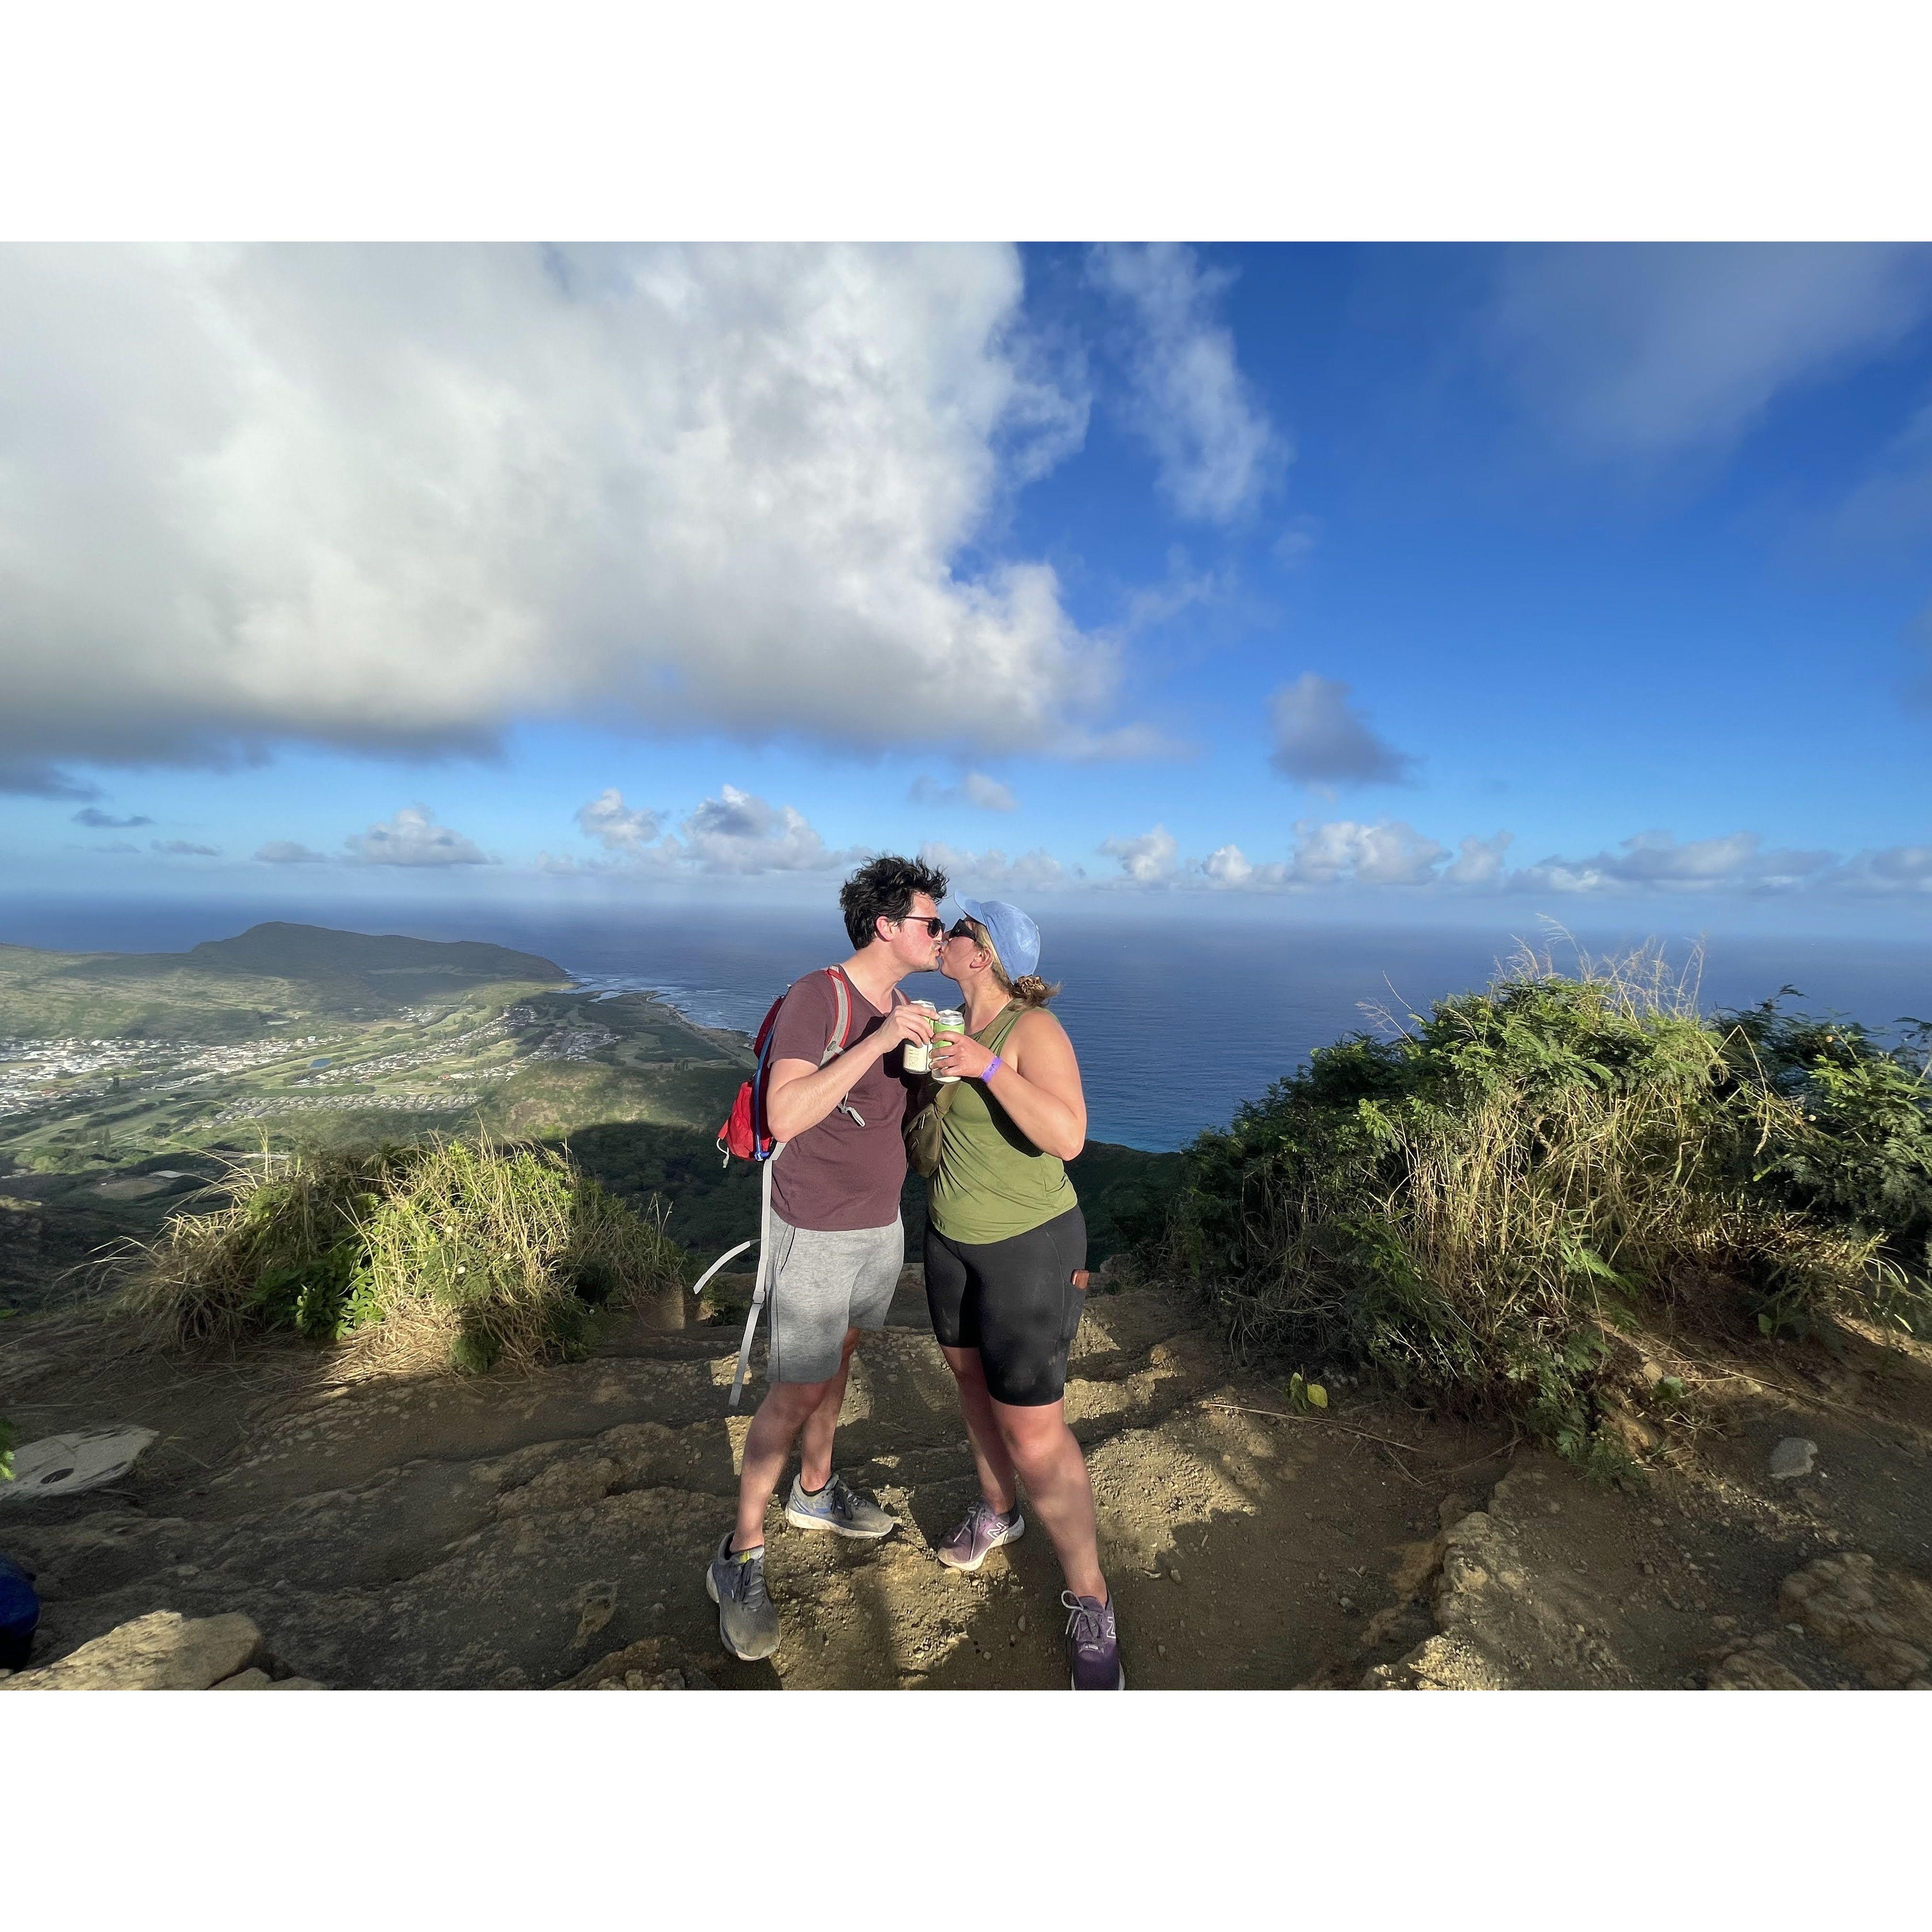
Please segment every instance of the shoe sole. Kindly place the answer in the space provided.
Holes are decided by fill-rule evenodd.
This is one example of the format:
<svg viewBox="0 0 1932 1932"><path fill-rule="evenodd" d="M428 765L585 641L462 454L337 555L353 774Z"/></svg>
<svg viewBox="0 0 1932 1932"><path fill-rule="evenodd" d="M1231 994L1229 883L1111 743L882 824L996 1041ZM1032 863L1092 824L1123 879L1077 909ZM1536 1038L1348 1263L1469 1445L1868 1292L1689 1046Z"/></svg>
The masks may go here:
<svg viewBox="0 0 1932 1932"><path fill-rule="evenodd" d="M737 1648L724 1629L721 1606L719 1633L721 1642L728 1652L741 1661L760 1661L773 1654L780 1645L776 1638L770 1650L747 1652ZM706 1580L707 1594L715 1605L720 1601L715 1577L707 1565Z"/></svg>
<svg viewBox="0 0 1932 1932"><path fill-rule="evenodd" d="M1114 1689L1123 1690L1127 1687L1127 1681L1124 1666L1116 1666L1118 1670L1118 1680ZM1070 1675L1070 1689L1077 1690L1079 1688L1076 1679Z"/></svg>
<svg viewBox="0 0 1932 1932"><path fill-rule="evenodd" d="M969 1563L954 1559L941 1552L937 1559L944 1565L963 1574L970 1574L977 1570L994 1550L1022 1539L1025 1532L1025 1524L1023 1518L1010 1532L1004 1533L988 1545L976 1559Z"/></svg>
<svg viewBox="0 0 1932 1932"><path fill-rule="evenodd" d="M827 1520L800 1513L788 1505L785 1513L788 1522L800 1528L827 1532L856 1540L878 1540L889 1537L898 1526L895 1521L880 1529L870 1530L847 1527Z"/></svg>

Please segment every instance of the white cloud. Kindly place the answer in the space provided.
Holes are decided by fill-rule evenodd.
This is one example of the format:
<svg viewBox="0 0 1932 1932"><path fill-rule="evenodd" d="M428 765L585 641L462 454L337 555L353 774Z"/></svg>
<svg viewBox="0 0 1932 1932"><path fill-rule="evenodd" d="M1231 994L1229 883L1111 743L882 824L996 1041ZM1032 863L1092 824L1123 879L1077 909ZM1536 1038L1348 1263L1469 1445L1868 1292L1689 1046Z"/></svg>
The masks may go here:
<svg viewBox="0 0 1932 1932"><path fill-rule="evenodd" d="M1083 433L1084 399L1042 374L1022 329L1020 264L1010 248L16 248L0 254L0 783L52 796L88 796L58 760L224 762L292 739L394 753L483 748L516 718L571 715L646 732L714 730L751 742L788 734L862 750L898 741L901 716L848 700L856 680L946 688L950 744L1100 755L1144 748L1145 729L1107 723L1118 646L1080 632L1046 562L1021 556L962 575L954 560L992 532L1013 482L1057 461ZM1209 464L1203 501L1222 500Z"/></svg>
<svg viewBox="0 0 1932 1932"><path fill-rule="evenodd" d="M1409 885L1425 883L1432 877L1434 867L1447 855L1447 848L1400 820L1385 820L1372 825L1350 821L1300 821L1294 826L1294 845L1286 876L1294 883L1323 885L1346 880L1370 885Z"/></svg>
<svg viewBox="0 0 1932 1932"><path fill-rule="evenodd" d="M1178 842L1158 824L1150 832L1132 838L1108 838L1097 848L1102 854L1118 858L1124 875L1138 886L1165 884L1173 878L1178 868Z"/></svg>
<svg viewBox="0 0 1932 1932"><path fill-rule="evenodd" d="M972 770L956 785L943 786L931 776L922 773L914 779L908 795L911 802L942 806L967 806L988 811L1009 812L1016 808L1017 801L1010 787L984 773Z"/></svg>
<svg viewBox="0 0 1932 1932"><path fill-rule="evenodd" d="M440 867L495 863L470 839L452 828L438 824L430 808L420 805L401 808L391 820L370 825L365 832L345 839L345 848L352 863L412 867Z"/></svg>
<svg viewBox="0 0 1932 1932"><path fill-rule="evenodd" d="M296 842L284 840L271 842L260 848L253 856L257 860L274 864L301 864L328 862L328 855L313 850Z"/></svg>
<svg viewBox="0 0 1932 1932"><path fill-rule="evenodd" d="M1514 841L1514 834L1501 830L1486 840L1467 836L1460 842L1459 855L1441 874L1446 883L1469 887L1484 887L1498 884L1504 874L1505 852Z"/></svg>
<svg viewBox="0 0 1932 1932"><path fill-rule="evenodd" d="M1836 862L1829 852L1763 849L1760 836L1748 832L1681 842L1666 831L1649 831L1623 841L1617 849L1573 860L1555 855L1508 875L1507 883L1514 890L1592 893L1638 890L1672 894L1744 889L1762 893L1832 884Z"/></svg>
<svg viewBox="0 0 1932 1932"><path fill-rule="evenodd" d="M1654 458L1702 444L1721 446L1742 435L1781 392L1888 348L1932 312L1932 250L1906 245L1754 244L1556 247L1513 251L1504 257L1485 328L1491 348L1546 421L1588 454Z"/></svg>
<svg viewBox="0 0 1932 1932"><path fill-rule="evenodd" d="M150 840L149 850L158 854L165 856L220 856L220 848L178 839L166 841Z"/></svg>
<svg viewBox="0 0 1932 1932"><path fill-rule="evenodd" d="M149 816L139 814L116 817L91 806L72 814L72 822L91 828L126 830L152 824L155 821Z"/></svg>
<svg viewBox="0 0 1932 1932"><path fill-rule="evenodd" d="M1147 246L1109 245L1095 249L1090 260L1094 281L1125 306L1131 318L1127 358L1133 385L1132 420L1155 452L1160 488L1184 517L1225 524L1252 510L1277 481L1292 454L1240 370L1232 332L1214 318L1217 301L1230 278L1202 268L1192 249L1173 244Z"/></svg>
<svg viewBox="0 0 1932 1932"><path fill-rule="evenodd" d="M706 872L738 874L832 869L854 862L864 854L856 848L836 852L827 849L821 836L794 807L774 808L766 801L726 784L717 797L704 800L680 825L682 842L674 856Z"/></svg>
<svg viewBox="0 0 1932 1932"><path fill-rule="evenodd" d="M1279 862L1256 865L1247 860L1238 846L1231 843L1217 848L1201 862L1200 871L1212 886L1232 890L1270 890L1280 888L1286 881L1286 868Z"/></svg>
<svg viewBox="0 0 1932 1932"><path fill-rule="evenodd" d="M954 886L964 883L995 890L1049 891L1066 888L1084 877L1082 868L1069 868L1043 849L1036 848L1010 859L997 848L976 853L930 840L920 845L921 861L944 873Z"/></svg>
<svg viewBox="0 0 1932 1932"><path fill-rule="evenodd" d="M577 824L586 835L597 838L608 851L633 851L657 838L662 829L662 814L648 809L628 808L618 788L608 788L594 800L581 806L575 815Z"/></svg>
<svg viewBox="0 0 1932 1932"><path fill-rule="evenodd" d="M1416 760L1382 739L1347 701L1349 686L1310 672L1272 693L1269 703L1276 746L1268 762L1284 776L1322 790L1342 783L1406 783Z"/></svg>
<svg viewBox="0 0 1932 1932"><path fill-rule="evenodd" d="M1932 894L1932 844L1894 848L1858 853L1843 868L1836 881L1849 891L1861 895Z"/></svg>

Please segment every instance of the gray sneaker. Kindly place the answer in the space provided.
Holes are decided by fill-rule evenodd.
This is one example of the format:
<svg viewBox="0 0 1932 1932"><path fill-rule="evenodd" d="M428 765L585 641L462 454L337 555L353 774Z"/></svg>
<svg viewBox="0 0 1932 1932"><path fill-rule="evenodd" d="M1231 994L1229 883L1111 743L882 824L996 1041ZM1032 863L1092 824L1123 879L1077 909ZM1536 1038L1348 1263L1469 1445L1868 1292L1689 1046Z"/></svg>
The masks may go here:
<svg viewBox="0 0 1932 1932"><path fill-rule="evenodd" d="M966 1517L943 1539L935 1553L941 1564L964 1571L976 1571L993 1549L1019 1539L1024 1534L1025 1522L1018 1505L1004 1516L982 1498L976 1499Z"/></svg>
<svg viewBox="0 0 1932 1932"><path fill-rule="evenodd" d="M874 1540L887 1536L898 1526L897 1520L872 1501L853 1492L840 1475L834 1474L824 1488L814 1496L806 1492L796 1475L786 1505L787 1521L804 1529L828 1531L848 1538Z"/></svg>
<svg viewBox="0 0 1932 1932"><path fill-rule="evenodd" d="M780 1642L780 1617L765 1589L764 1546L736 1554L730 1550L733 1532L727 1532L707 1568L706 1586L708 1594L719 1606L719 1633L724 1647L741 1660L759 1660L774 1653Z"/></svg>

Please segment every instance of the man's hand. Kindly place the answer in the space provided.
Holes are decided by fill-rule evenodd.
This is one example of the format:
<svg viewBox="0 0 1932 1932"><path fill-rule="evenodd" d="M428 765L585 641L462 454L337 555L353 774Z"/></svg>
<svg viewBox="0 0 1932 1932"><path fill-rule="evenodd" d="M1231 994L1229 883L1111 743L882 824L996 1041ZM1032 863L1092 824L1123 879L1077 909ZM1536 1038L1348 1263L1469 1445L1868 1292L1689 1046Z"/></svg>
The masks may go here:
<svg viewBox="0 0 1932 1932"><path fill-rule="evenodd" d="M881 1055L906 1042L924 1044L932 1037L932 1016L916 1005L909 1002L891 1007L871 1038L879 1043Z"/></svg>

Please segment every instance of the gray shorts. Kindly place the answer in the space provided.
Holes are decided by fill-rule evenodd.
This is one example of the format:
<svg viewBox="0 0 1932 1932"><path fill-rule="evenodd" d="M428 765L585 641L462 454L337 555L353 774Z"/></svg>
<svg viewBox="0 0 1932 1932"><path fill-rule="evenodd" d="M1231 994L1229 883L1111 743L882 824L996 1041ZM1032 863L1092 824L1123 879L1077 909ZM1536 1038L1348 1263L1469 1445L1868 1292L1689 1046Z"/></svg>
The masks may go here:
<svg viewBox="0 0 1932 1932"><path fill-rule="evenodd" d="M796 1228L772 1214L767 1376L769 1381L804 1384L826 1381L838 1373L848 1329L884 1328L904 1259L904 1232L899 1217L886 1226L853 1231L822 1231Z"/></svg>

